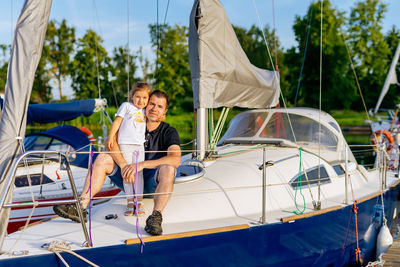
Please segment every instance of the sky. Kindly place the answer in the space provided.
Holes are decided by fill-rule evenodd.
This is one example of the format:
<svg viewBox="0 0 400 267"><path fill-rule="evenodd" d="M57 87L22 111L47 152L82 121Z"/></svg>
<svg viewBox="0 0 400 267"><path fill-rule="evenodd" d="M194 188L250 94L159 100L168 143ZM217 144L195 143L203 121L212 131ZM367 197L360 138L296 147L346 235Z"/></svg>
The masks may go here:
<svg viewBox="0 0 400 267"><path fill-rule="evenodd" d="M151 50L148 24L155 24L157 20L157 1L158 3L158 17L159 23L165 22L171 25L188 25L190 12L193 4L193 0L53 0L50 18L59 21L66 18L68 26L75 26L77 38L83 36L87 29L92 28L103 37L106 49L111 52L114 47L129 45L131 51L137 51L139 47L143 47L144 54L148 57L155 57ZM302 17L306 15L308 7L313 0L220 0L225 9L232 24L247 28L254 24L258 26L268 24L272 29L274 24L274 16L277 34L282 46L286 49L296 45L294 34L292 28L296 15ZM11 44L14 27L23 4L25 0L0 0L0 9L3 13L0 17L0 44ZM387 5L388 11L383 22L383 27L385 34L394 24L399 30L400 20L398 16L400 12L400 0L383 0ZM332 5L341 11L345 11L348 14L357 1L353 0L331 0ZM53 91L53 95L57 100L57 92Z"/></svg>

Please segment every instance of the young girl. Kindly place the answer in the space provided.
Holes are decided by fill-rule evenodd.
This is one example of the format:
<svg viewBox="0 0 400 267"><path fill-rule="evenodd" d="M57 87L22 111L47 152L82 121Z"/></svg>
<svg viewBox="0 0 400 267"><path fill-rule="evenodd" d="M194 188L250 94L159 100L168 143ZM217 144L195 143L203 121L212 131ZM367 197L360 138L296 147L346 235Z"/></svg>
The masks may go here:
<svg viewBox="0 0 400 267"><path fill-rule="evenodd" d="M113 144L114 136L118 131L118 143L123 156L128 164L136 163L136 155L135 151L139 151L138 163L139 162L144 160L144 152L145 132L146 128L144 108L147 106L151 89L147 83L141 82L137 82L134 86L129 98L131 102L124 102L120 107L116 115L115 121L113 123L110 131L108 148L110 151ZM134 198L132 197L134 190L134 183L124 182L124 190L127 196L127 206L124 215L127 216L131 216L134 214L135 208ZM138 173L137 182L137 204L138 208L137 213L138 216L143 216L145 213L144 207L142 202L143 196L143 173L142 171Z"/></svg>

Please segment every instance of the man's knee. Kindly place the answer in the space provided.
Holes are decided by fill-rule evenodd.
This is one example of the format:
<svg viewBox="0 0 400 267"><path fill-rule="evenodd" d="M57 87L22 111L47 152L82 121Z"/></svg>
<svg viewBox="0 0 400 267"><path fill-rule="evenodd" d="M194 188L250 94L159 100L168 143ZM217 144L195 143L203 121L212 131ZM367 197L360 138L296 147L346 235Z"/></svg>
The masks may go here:
<svg viewBox="0 0 400 267"><path fill-rule="evenodd" d="M93 169L94 171L99 170L99 171L102 170L107 174L109 174L113 171L114 167L114 162L110 154L99 154L96 159L93 165Z"/></svg>
<svg viewBox="0 0 400 267"><path fill-rule="evenodd" d="M158 181L159 183L163 181L166 182L173 182L175 175L176 169L171 165L163 165L159 167L158 174Z"/></svg>

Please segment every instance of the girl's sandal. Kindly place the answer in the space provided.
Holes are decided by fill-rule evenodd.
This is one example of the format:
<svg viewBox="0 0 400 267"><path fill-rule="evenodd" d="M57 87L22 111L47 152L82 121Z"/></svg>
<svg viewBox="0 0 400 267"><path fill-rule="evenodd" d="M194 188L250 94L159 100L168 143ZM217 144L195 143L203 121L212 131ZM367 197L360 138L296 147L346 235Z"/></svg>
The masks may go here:
<svg viewBox="0 0 400 267"><path fill-rule="evenodd" d="M131 201L130 200L127 204L126 211L125 209L124 215L127 216L132 216L134 215L135 207L135 203Z"/></svg>
<svg viewBox="0 0 400 267"><path fill-rule="evenodd" d="M137 210L137 216L140 217L144 216L145 215L145 211L144 206L142 203L143 202L138 202L137 207L138 207Z"/></svg>

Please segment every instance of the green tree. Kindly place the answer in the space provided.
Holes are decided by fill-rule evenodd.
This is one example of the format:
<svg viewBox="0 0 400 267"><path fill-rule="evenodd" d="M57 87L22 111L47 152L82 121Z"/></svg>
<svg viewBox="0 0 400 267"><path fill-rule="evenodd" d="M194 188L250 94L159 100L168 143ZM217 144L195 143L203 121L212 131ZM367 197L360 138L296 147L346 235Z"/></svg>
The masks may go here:
<svg viewBox="0 0 400 267"><path fill-rule="evenodd" d="M51 77L55 79L57 83L61 101L63 99L62 88L62 81L65 80L66 76L70 74L70 71L68 67L70 62L70 56L74 50L75 36L75 28L68 26L65 19L60 23L54 21L50 21L48 25L46 36L46 43L48 44L49 48L48 60L50 64L50 69Z"/></svg>
<svg viewBox="0 0 400 267"><path fill-rule="evenodd" d="M4 93L7 76L8 61L7 57L8 55L7 51L9 51L11 47L3 44L0 44L0 56L1 54L0 63L0 93Z"/></svg>
<svg viewBox="0 0 400 267"><path fill-rule="evenodd" d="M289 70L283 61L285 56L284 52L280 47L280 43L278 37L274 37L274 32L267 26L263 29L268 46L271 56L268 55L268 50L265 43L262 31L256 25L252 25L249 30L237 26L233 26L234 30L239 41L242 47L250 61L254 65L260 68L271 70L275 69L273 68L271 64L270 56L274 63L274 67L279 71L280 75L280 83L283 94L285 97L288 94L289 84L287 77L289 73ZM276 44L276 53L275 50L275 42Z"/></svg>
<svg viewBox="0 0 400 267"><path fill-rule="evenodd" d="M351 50L353 54L354 63L362 91L368 108L374 107L377 101L388 70L390 66L390 56L391 52L382 32L382 20L387 9L385 4L379 0L366 0L357 2L350 12L348 37ZM357 101L354 106L360 110L361 101ZM390 99L386 96L385 101L386 105Z"/></svg>
<svg viewBox="0 0 400 267"><path fill-rule="evenodd" d="M323 4L322 47L322 71L321 108L328 111L332 109L348 109L355 98L356 89L352 81L348 75L349 63L345 45L340 34L340 30L344 23L344 14L338 11L332 6L328 0L324 0ZM307 41L307 34L308 26L310 31L309 35L304 67L300 81L298 100L297 106L307 106L317 108L319 107L320 88L320 50L321 46L320 42L321 36L321 2L310 4L308 11L308 15L301 17L297 16L293 27L298 45L297 49L293 48L288 50L286 63L290 66L291 72L290 79L292 87L290 91L294 100L299 80L303 57Z"/></svg>
<svg viewBox="0 0 400 267"><path fill-rule="evenodd" d="M36 70L35 75L30 101L32 103L45 103L49 102L52 98L50 82L50 75L49 77L50 72L48 67L49 53L50 53L49 46L45 43L43 46L42 55Z"/></svg>
<svg viewBox="0 0 400 267"><path fill-rule="evenodd" d="M127 70L128 62L128 52L126 47L118 47L114 48L112 60L113 70L113 75L115 78L112 83L113 95L113 100L110 104L116 106L123 102L127 101L128 89L128 74ZM138 79L134 77L137 67L135 63L136 58L133 54L129 53L129 87L131 87Z"/></svg>
<svg viewBox="0 0 400 267"><path fill-rule="evenodd" d="M77 46L77 50L73 60L70 66L71 71L72 87L75 93L75 97L79 99L98 98L100 93L100 97L104 97L111 103L113 98L112 86L110 82L110 78L112 70L111 61L107 54L107 52L102 45L103 39L92 30L88 30L84 36L78 39Z"/></svg>
<svg viewBox="0 0 400 267"><path fill-rule="evenodd" d="M154 82L155 88L165 91L169 95L171 102L171 106L174 110L184 97L192 97L191 79L188 56L188 45L187 41L188 33L188 27L175 25L174 27L173 27L166 24L158 26L158 33L156 25L149 25L153 49L158 49L158 56L156 59L156 66L153 77L151 76ZM159 41L159 45L157 45L158 39Z"/></svg>

